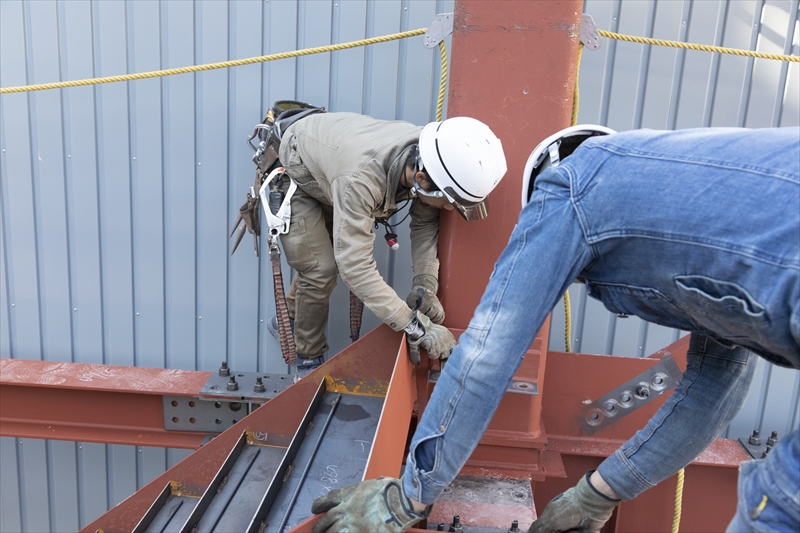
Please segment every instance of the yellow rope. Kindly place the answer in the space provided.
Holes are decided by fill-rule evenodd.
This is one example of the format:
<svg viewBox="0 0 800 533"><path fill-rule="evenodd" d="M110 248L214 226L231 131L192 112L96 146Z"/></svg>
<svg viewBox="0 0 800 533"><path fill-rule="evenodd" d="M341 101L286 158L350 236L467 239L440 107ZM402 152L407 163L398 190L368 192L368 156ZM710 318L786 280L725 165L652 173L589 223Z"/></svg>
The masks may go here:
<svg viewBox="0 0 800 533"><path fill-rule="evenodd" d="M448 66L446 46L443 40L439 42L439 47L441 59L441 70L440 87L437 101L436 120L437 122L442 121L444 100L445 96L448 71Z"/></svg>
<svg viewBox="0 0 800 533"><path fill-rule="evenodd" d="M295 57L335 51L402 39L426 33L427 28L420 29L344 43L311 48L243 59L185 67L139 73L88 79L23 86L0 88L0 94L14 93L91 85L158 77L233 67Z"/></svg>
<svg viewBox="0 0 800 533"><path fill-rule="evenodd" d="M674 517L672 527L672 533L678 533L680 524L682 507L682 499L684 484L684 469L681 469L677 475L677 483L675 497Z"/></svg>
<svg viewBox="0 0 800 533"><path fill-rule="evenodd" d="M645 44L671 47L720 53L774 60L794 62L800 62L800 56L777 54L771 54L753 51L714 46L663 40L650 38L631 36L616 33L603 30L598 30L599 34L604 37L630 42Z"/></svg>

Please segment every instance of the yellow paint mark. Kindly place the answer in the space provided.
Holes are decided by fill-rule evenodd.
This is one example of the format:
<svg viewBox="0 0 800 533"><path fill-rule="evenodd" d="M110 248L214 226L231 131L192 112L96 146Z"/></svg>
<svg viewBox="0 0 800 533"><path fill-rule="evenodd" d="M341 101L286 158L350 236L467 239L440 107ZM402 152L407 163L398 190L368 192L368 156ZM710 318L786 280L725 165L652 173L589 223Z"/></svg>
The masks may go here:
<svg viewBox="0 0 800 533"><path fill-rule="evenodd" d="M372 380L340 378L327 375L325 377L327 391L377 397L385 397L388 391L389 382Z"/></svg>

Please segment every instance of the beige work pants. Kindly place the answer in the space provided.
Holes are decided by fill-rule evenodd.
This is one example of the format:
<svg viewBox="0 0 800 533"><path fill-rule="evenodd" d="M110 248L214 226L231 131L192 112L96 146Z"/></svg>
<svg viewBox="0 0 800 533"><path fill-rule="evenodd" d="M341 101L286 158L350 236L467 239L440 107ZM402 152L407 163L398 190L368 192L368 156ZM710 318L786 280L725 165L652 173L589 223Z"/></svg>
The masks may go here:
<svg viewBox="0 0 800 533"><path fill-rule="evenodd" d="M328 348L325 333L328 317L331 294L336 285L338 272L334 257L331 237L333 213L332 207L321 203L298 187L291 200L292 217L289 232L281 236L281 243L288 263L296 272L286 298L290 317L294 319L296 350L299 358L314 358L323 354Z"/></svg>

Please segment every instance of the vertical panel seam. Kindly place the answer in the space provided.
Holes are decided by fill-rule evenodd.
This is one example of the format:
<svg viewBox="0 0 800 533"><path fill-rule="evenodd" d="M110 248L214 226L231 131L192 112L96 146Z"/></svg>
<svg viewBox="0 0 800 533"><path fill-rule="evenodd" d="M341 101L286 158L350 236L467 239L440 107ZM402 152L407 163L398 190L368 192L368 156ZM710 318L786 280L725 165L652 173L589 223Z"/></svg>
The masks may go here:
<svg viewBox="0 0 800 533"><path fill-rule="evenodd" d="M746 61L745 73L745 77L740 98L737 126L744 127L747 121L747 117L749 110L750 96L755 59L749 56ZM754 18L753 28L751 31L751 37L748 49L756 49L761 27L761 22L765 0L758 0Z"/></svg>

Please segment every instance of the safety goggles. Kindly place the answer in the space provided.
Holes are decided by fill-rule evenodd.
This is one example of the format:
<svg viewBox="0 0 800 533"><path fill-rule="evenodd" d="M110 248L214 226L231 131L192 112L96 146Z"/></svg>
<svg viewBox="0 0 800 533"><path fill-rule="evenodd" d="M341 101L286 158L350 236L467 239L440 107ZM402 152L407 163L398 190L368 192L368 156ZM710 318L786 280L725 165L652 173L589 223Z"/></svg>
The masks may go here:
<svg viewBox="0 0 800 533"><path fill-rule="evenodd" d="M417 156L413 176L413 185L410 190L412 195L417 196L424 196L435 199L446 198L456 211L467 221L482 220L488 216L488 205L486 200L479 202L468 202L461 200L452 188L448 187L443 191L437 188L432 191L425 191L417 181L416 176L417 172L425 169L421 157Z"/></svg>

